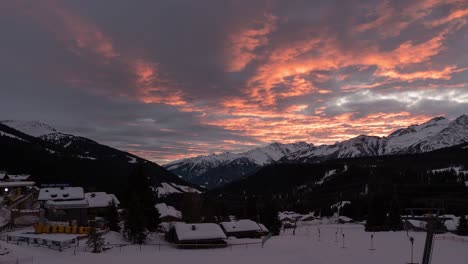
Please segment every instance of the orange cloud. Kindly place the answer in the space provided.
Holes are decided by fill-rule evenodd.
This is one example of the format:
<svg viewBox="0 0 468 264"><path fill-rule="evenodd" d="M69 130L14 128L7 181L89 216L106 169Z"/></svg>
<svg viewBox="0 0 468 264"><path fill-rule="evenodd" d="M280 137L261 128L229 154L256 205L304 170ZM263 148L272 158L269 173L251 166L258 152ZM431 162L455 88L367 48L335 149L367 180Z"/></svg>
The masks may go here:
<svg viewBox="0 0 468 264"><path fill-rule="evenodd" d="M243 70L249 63L257 57L254 51L257 47L264 46L268 41L268 35L275 30L275 25L277 18L271 14L265 14L262 20L255 20L246 27L241 29L239 32L228 35L228 46L227 50L228 56L228 62L226 67L226 71L231 72L235 72Z"/></svg>
<svg viewBox="0 0 468 264"><path fill-rule="evenodd" d="M433 26L437 26L442 25L455 20L459 20L465 17L466 16L468 16L468 9L461 9L459 10L455 10L445 17L431 22L430 24ZM463 23L467 23L465 19Z"/></svg>

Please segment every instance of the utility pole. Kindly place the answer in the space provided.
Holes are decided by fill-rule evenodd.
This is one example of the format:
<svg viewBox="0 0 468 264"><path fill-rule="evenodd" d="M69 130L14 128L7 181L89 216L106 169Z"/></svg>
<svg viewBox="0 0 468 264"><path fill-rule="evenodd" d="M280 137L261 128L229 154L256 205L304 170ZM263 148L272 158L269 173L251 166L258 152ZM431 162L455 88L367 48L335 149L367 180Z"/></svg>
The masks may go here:
<svg viewBox="0 0 468 264"><path fill-rule="evenodd" d="M426 229L426 238L425 242L422 263L420 264L430 264L431 259L434 240L434 236L438 230L438 228L442 222L449 218L444 218L440 216L440 215L443 210L442 208L409 208L405 210L410 212L411 216L406 216L402 219L408 220L411 219L416 220L423 221L427 222ZM416 216L415 213L416 211L422 212L426 212L426 214Z"/></svg>

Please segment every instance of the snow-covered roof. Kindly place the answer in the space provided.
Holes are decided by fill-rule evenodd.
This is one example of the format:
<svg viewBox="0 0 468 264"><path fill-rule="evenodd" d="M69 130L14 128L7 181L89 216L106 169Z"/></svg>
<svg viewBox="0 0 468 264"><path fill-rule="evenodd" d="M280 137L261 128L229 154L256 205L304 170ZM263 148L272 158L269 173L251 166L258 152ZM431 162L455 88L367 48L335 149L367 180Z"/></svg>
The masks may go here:
<svg viewBox="0 0 468 264"><path fill-rule="evenodd" d="M259 224L251 220L247 219L240 219L242 220L227 222L221 222L221 225L227 233L237 232L256 231L260 231L262 230Z"/></svg>
<svg viewBox="0 0 468 264"><path fill-rule="evenodd" d="M85 193L85 199L86 199L88 203L90 208L97 208L108 207L111 203L113 200L116 206L117 206L119 205L119 201L114 194L108 194L105 192L91 192L89 193Z"/></svg>
<svg viewBox="0 0 468 264"><path fill-rule="evenodd" d="M295 212L289 211L285 211L283 212L279 212L278 216L281 221L288 220L294 220L298 219L303 216L302 215Z"/></svg>
<svg viewBox="0 0 468 264"><path fill-rule="evenodd" d="M270 231L265 227L265 225L259 223L259 225L261 229L261 231L268 232Z"/></svg>
<svg viewBox="0 0 468 264"><path fill-rule="evenodd" d="M174 226L177 236L180 241L195 240L201 240L222 239L226 239L226 236L219 225L212 223L189 224L185 223L176 223Z"/></svg>
<svg viewBox="0 0 468 264"><path fill-rule="evenodd" d="M25 174L14 175L8 174L8 178L13 181L23 181L27 180L30 176L31 175Z"/></svg>
<svg viewBox="0 0 468 264"><path fill-rule="evenodd" d="M344 216L339 216L338 219L343 222L350 222L354 221L354 220L348 217Z"/></svg>
<svg viewBox="0 0 468 264"><path fill-rule="evenodd" d="M171 216L179 219L182 219L182 213L173 207L168 205L164 203L160 203L155 205L160 215L160 218Z"/></svg>
<svg viewBox="0 0 468 264"><path fill-rule="evenodd" d="M76 200L83 199L85 198L84 193L84 191L82 187L53 187L49 188L41 188L39 192L38 200L42 201L53 200Z"/></svg>
<svg viewBox="0 0 468 264"><path fill-rule="evenodd" d="M0 180L4 179L5 178L6 174L5 172L0 172Z"/></svg>
<svg viewBox="0 0 468 264"><path fill-rule="evenodd" d="M310 213L310 214L303 215L300 219L301 221L315 219L315 217L314 213Z"/></svg>
<svg viewBox="0 0 468 264"><path fill-rule="evenodd" d="M18 182L0 182L0 187L19 187L34 186L35 184L35 182L31 181L22 181Z"/></svg>

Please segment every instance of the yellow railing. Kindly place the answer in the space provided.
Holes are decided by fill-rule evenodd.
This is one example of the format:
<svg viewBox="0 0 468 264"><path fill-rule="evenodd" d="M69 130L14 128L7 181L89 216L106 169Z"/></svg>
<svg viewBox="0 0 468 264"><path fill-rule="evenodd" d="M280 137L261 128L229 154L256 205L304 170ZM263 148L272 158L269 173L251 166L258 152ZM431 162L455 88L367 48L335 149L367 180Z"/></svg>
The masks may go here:
<svg viewBox="0 0 468 264"><path fill-rule="evenodd" d="M40 234L44 233L46 234L51 233L76 234L88 234L90 231L91 227L77 226L68 226L50 225L39 223L34 226L36 234Z"/></svg>

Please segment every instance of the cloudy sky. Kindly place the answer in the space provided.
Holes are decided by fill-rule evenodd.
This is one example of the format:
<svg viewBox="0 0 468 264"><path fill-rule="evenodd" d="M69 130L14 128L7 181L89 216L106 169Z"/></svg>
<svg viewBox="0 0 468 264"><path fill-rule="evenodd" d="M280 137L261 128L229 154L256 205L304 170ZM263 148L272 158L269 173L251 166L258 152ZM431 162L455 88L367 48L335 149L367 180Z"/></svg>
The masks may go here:
<svg viewBox="0 0 468 264"><path fill-rule="evenodd" d="M385 1L319 0L244 0L174 0L42 1L15 0L0 2L0 119L38 120L48 123L62 131L84 136L162 163L184 157L223 151L239 151L273 142L288 142L305 141L317 144L330 143L363 134L383 136L397 128L425 121L436 115L452 118L468 112L468 5L466 0L392 0Z"/></svg>

